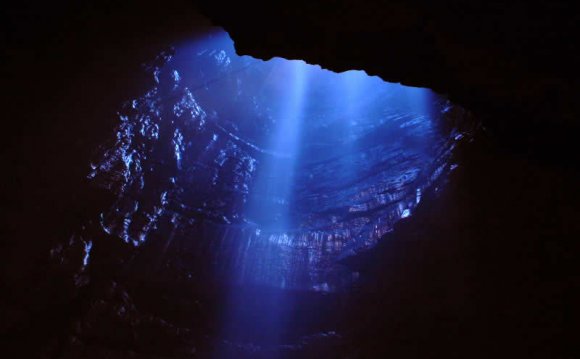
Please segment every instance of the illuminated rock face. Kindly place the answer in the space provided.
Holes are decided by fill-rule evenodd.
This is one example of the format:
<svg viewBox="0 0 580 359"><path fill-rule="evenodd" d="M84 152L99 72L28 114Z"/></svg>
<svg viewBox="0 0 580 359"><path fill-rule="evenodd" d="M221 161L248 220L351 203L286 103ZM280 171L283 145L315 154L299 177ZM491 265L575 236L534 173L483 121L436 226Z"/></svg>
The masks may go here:
<svg viewBox="0 0 580 359"><path fill-rule="evenodd" d="M427 90L385 83L358 71L336 74L302 62L277 59L266 61L236 56L227 33L216 32L202 39L163 53L145 68L154 78L154 85L140 97L125 103L119 113L119 122L113 142L102 147L102 156L94 161L89 177L97 184L115 193L117 198L112 207L103 211L100 220L102 231L136 247L154 239L166 242L165 249L178 242L183 256L166 259L186 277L196 261L207 263L214 276L227 282L330 291L349 284L356 275L340 265L339 260L371 247L401 218L411 216L423 193L444 183L446 175L454 166L449 160L455 141L463 135L456 123L464 112Z"/></svg>

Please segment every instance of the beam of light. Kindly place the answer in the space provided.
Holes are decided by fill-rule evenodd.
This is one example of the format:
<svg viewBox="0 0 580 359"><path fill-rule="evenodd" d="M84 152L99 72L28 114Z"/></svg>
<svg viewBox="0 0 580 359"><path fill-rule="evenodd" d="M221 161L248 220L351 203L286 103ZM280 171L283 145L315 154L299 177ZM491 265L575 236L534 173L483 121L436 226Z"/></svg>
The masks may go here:
<svg viewBox="0 0 580 359"><path fill-rule="evenodd" d="M274 127L271 132L270 138L266 141L269 149L278 155L267 156L263 157L258 177L252 190L256 194L249 203L246 214L250 220L255 220L263 224L265 228L272 230L286 230L289 224L289 204L292 195L291 191L294 179L294 175L300 142L300 137L307 82L307 76L304 63L300 61L281 61L272 69L268 80L278 87L276 95L279 103L274 103Z"/></svg>
<svg viewBox="0 0 580 359"><path fill-rule="evenodd" d="M366 84L368 87L368 76L364 73L360 71L348 71L340 75L342 78L341 84L338 88L336 98L344 98L344 105L342 125L345 132L344 150L348 153L356 153L358 149L356 139L356 134L355 130L364 115L361 109L361 102L364 102L365 97L369 97L369 94L365 93ZM343 172L346 181L350 183L356 176L357 171L355 161L342 161L341 172Z"/></svg>
<svg viewBox="0 0 580 359"><path fill-rule="evenodd" d="M305 64L300 61L282 61L272 69L262 91L271 91L270 85L277 87L276 96L283 100L274 105L274 127L267 142L268 147L273 153L280 154L263 156L260 171L252 191L259 195L251 197L246 212L248 218L262 223L262 228L275 232L282 232L288 229L290 223L289 214L293 183L300 142L300 138L307 87L307 77ZM245 263L250 266L260 266L261 277L249 279L258 286L242 287L232 293L229 299L228 317L225 324L224 333L230 339L239 341L250 340L265 342L271 344L281 344L287 320L287 310L292 307L288 297L279 290L266 288L262 286L276 281L280 287L285 287L285 275L279 270L284 266L280 262L279 249L276 243L271 243L263 253L259 263ZM218 352L219 357L228 356Z"/></svg>

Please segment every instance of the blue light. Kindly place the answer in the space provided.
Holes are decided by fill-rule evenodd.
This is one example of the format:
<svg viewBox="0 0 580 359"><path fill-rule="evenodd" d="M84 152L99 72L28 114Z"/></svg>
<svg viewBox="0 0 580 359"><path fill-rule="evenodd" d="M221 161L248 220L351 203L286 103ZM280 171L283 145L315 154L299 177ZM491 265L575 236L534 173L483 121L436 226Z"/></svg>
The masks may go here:
<svg viewBox="0 0 580 359"><path fill-rule="evenodd" d="M217 31L194 41L178 45L172 59L165 66L150 65L154 86L137 99L127 102L126 111L120 113L113 146L107 148L100 162L91 166L90 178L119 194L116 202L101 214L99 222L105 232L137 247L151 238L172 238L167 242L181 243L188 259L180 263L189 274L206 263L216 280L230 290L223 312L223 337L236 343L258 336L270 344L284 342L286 325L290 321L293 303L286 293L293 291L333 292L349 286L359 276L339 264L341 259L372 247L392 229L397 220L411 216L429 189L439 185L438 178L454 167L448 164L450 145L459 134L440 131L436 121L441 112L441 101L428 90L387 83L362 71L335 73L301 61L276 58L266 61L236 55L232 40L223 32ZM90 243L83 263L89 263Z"/></svg>
<svg viewBox="0 0 580 359"><path fill-rule="evenodd" d="M409 216L420 201L423 187L429 185L432 168L442 141L432 121L438 111L433 106L436 98L429 90L388 83L358 70L336 73L301 61L276 58L266 61L236 55L232 41L226 33L217 31L205 37L178 47L172 63L175 68L169 76L189 91L186 100L178 101L178 116L190 111L203 120L202 124L215 129L196 156L201 162L211 158L210 152L221 149L214 163L225 168L231 161L244 160L233 170L238 179L228 191L240 191L244 197L215 209L204 207L203 211L234 212L222 218L228 223L241 221L239 235L232 235L230 230L216 232L216 236L241 238L227 246L237 246L236 267L231 271L234 282L288 288L303 288L306 281L309 289L333 290L334 285L327 282L319 266L359 249L372 247L393 225L396 220ZM186 171L188 142L195 144L196 139L188 140L184 128L174 136L174 154L178 168ZM224 181L214 176L212 182L214 186Z"/></svg>
<svg viewBox="0 0 580 359"><path fill-rule="evenodd" d="M305 69L306 65L300 61L279 62L276 67L272 68L268 80L274 82L269 85L279 86L276 95L285 100L272 104L277 107L273 115L273 125L272 134L267 144L268 148L274 155L266 156L262 159L261 168L252 190L256 194L248 205L246 215L249 219L257 221L270 230L284 230L289 226L288 217L289 205L300 141L300 134L302 125L307 76ZM265 90L270 90L267 85L265 83Z"/></svg>
<svg viewBox="0 0 580 359"><path fill-rule="evenodd" d="M421 197L421 188L414 185L425 163L434 159L427 149L432 147L430 109L433 95L427 90L386 83L361 71L349 71L338 74L295 60L274 59L265 61L236 56L230 39L224 34L217 33L197 43L189 53L210 54L220 70L194 69L181 69L185 74L180 80L199 77L195 71L202 72L201 80L189 87L201 91L196 96L206 108L215 108L218 128L229 136L252 150L257 161L256 171L248 185L248 193L240 214L254 228L246 241L239 245L237 260L240 264L231 275L243 286L233 289L226 308L223 335L231 340L243 341L245 331L258 331L271 343L279 343L288 318L284 314L291 305L285 295L267 287L280 288L298 288L301 282L296 279L307 274L311 290L326 292L334 289L320 274L319 263L339 256L342 248L368 246L390 230L396 218L407 218ZM400 160L409 162L408 167L389 159L389 152L400 152ZM175 156L182 139L175 138ZM223 93L236 93L232 99L224 98ZM187 63L186 56L180 59L178 51L177 62ZM214 134L210 143L214 144L218 138ZM221 78L220 71L231 74ZM390 202L399 204L389 209Z"/></svg>

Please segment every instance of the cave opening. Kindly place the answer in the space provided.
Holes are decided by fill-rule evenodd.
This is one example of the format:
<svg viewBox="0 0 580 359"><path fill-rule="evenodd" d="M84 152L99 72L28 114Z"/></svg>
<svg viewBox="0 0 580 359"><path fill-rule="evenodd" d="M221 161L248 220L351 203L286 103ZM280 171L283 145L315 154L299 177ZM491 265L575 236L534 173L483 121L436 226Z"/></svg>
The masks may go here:
<svg viewBox="0 0 580 359"><path fill-rule="evenodd" d="M115 194L115 202L101 212L98 224L106 234L138 250L133 261L150 267L151 275L224 284L227 288L222 298L220 336L233 341L280 345L326 322L313 314L319 299L307 292L323 294L347 290L360 276L341 261L375 246L383 236L393 230L396 221L411 216L426 192L437 192L445 183L447 174L457 166L451 159L453 147L466 133L460 124L464 112L444 98L429 90L385 82L362 71L333 72L301 61L274 58L267 61L236 55L233 42L226 33L218 29L194 40L181 42L143 66L152 78L151 87L141 96L126 102L121 108L114 138L103 146L91 166L90 180ZM296 323L297 308L310 308L311 319ZM87 266L92 242L88 243L84 262Z"/></svg>

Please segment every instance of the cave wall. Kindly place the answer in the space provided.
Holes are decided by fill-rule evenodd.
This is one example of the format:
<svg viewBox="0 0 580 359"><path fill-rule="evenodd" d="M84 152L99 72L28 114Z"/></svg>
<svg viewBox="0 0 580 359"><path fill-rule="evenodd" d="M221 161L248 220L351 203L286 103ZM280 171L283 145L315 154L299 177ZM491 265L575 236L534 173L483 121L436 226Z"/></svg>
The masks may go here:
<svg viewBox="0 0 580 359"><path fill-rule="evenodd" d="M17 357L49 357L62 356L75 320L110 291L114 293L103 310L113 313L109 328L118 328L119 323L116 310L128 304L127 298L120 298L124 288L114 283L119 267L132 253L112 243L102 254L103 262L94 261L96 273L103 273L102 280L91 281L96 286L80 293L78 285L86 284L85 272L79 277L83 259L83 246L77 235L84 231L82 224L99 213L100 207L112 204L113 197L89 183L87 176L96 148L108 138L117 121L116 112L122 102L141 93L152 80L140 65L154 58L172 42L184 37L191 38L211 24L197 13L190 2L180 1L164 3L162 7L152 2L84 2L58 1L50 3L32 2L7 2L2 11L0 50L0 77L4 93L1 100L4 139L0 148L0 159L5 169L1 187L0 286L3 295L0 301L0 353ZM111 330L116 341L128 338L121 331ZM94 355L99 358L107 355L95 349ZM135 318L129 315L120 320L129 322ZM102 310L95 318L104 318ZM96 330L97 337L104 332Z"/></svg>

